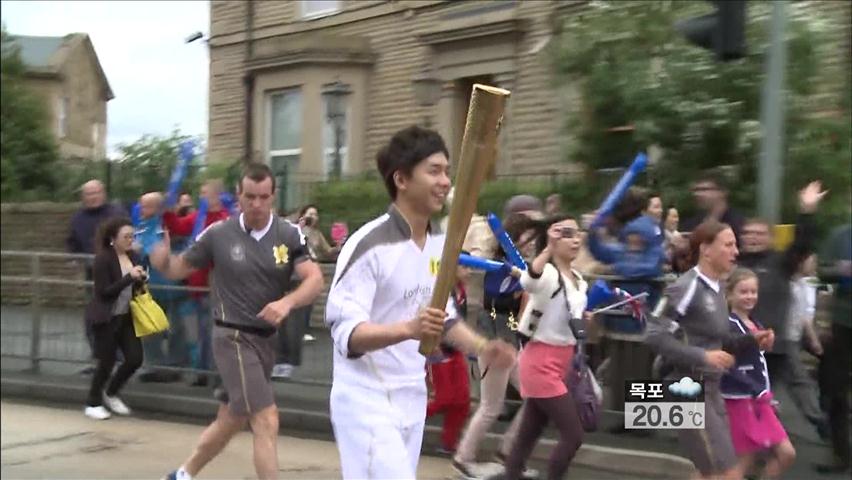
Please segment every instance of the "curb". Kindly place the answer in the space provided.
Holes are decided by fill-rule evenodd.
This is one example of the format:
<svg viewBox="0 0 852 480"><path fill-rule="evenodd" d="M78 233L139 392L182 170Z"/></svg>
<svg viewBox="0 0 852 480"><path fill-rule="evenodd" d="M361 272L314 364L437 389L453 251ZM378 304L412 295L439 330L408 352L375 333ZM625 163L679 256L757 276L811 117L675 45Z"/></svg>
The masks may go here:
<svg viewBox="0 0 852 480"><path fill-rule="evenodd" d="M675 479L688 478L694 474L692 463L684 458L668 454L618 448L583 443L572 463L590 468L631 475L638 475L660 479ZM147 392L136 384L128 384L121 396L136 409L142 412L159 413L208 421L216 415L219 403L211 396L204 398L189 396ZM77 383L61 383L57 381L2 377L0 383L4 397L45 400L58 403L79 405L82 409L88 394L88 387ZM301 409L280 407L279 412L281 428L286 431L305 431L332 437L332 429L328 413ZM423 451L434 451L440 444L440 427L426 425ZM555 444L555 440L543 438L538 443L532 454L533 458L547 460ZM496 451L502 439L502 434L488 433L481 450Z"/></svg>

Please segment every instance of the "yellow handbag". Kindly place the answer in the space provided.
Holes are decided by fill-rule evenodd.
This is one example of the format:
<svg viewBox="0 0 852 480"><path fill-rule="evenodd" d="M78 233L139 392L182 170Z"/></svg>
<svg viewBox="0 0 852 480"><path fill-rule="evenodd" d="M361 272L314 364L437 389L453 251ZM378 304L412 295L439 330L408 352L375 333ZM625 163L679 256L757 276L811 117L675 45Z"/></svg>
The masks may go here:
<svg viewBox="0 0 852 480"><path fill-rule="evenodd" d="M169 322L163 310L153 298L145 284L132 298L129 304L135 331L137 337L143 337L166 331L169 327Z"/></svg>

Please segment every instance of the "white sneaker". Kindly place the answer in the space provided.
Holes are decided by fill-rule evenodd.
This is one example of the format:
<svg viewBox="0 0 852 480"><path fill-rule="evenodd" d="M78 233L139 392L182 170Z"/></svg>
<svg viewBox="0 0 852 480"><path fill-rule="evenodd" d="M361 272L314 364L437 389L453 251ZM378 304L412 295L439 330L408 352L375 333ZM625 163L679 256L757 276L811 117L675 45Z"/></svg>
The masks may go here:
<svg viewBox="0 0 852 480"><path fill-rule="evenodd" d="M111 397L104 393L103 396L103 401L106 406L113 412L119 415L127 416L131 414L131 410L126 405L118 396Z"/></svg>
<svg viewBox="0 0 852 480"><path fill-rule="evenodd" d="M84 414L88 417L97 420L105 420L111 417L110 413L105 407L101 406L91 407L93 406L87 406L84 410Z"/></svg>
<svg viewBox="0 0 852 480"><path fill-rule="evenodd" d="M303 337L303 341L306 342L312 342L316 340L314 336L310 334L305 334Z"/></svg>
<svg viewBox="0 0 852 480"><path fill-rule="evenodd" d="M462 480L481 480L498 475L504 472L503 466L497 463L491 462L482 463L470 462L459 462L453 459L452 464L453 468Z"/></svg>
<svg viewBox="0 0 852 480"><path fill-rule="evenodd" d="M291 377L293 372L294 366L290 364L276 364L273 368L271 376L274 378L279 378L286 379Z"/></svg>

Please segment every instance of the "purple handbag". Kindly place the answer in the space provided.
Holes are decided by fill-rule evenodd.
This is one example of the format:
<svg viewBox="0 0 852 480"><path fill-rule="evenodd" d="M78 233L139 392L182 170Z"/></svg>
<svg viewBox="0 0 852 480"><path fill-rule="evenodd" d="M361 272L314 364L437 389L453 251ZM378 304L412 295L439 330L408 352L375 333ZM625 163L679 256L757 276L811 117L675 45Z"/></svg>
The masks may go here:
<svg viewBox="0 0 852 480"><path fill-rule="evenodd" d="M573 367L569 374L567 383L572 395L582 427L587 432L597 431L600 417L601 399L601 393L593 374L586 362L581 340L574 358Z"/></svg>

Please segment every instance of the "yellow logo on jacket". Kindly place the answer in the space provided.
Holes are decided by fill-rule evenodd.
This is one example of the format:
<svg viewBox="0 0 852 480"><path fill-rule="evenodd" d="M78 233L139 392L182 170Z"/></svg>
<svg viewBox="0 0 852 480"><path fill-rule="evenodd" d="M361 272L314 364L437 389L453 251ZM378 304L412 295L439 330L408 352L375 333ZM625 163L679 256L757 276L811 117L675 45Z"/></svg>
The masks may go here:
<svg viewBox="0 0 852 480"><path fill-rule="evenodd" d="M289 259L288 258L288 249L286 245L282 244L283 245L275 246L273 248L273 253L275 260L275 265L282 265L288 263Z"/></svg>
<svg viewBox="0 0 852 480"><path fill-rule="evenodd" d="M437 276L438 273L440 268L440 259L434 257L429 260L429 266L430 274L433 276Z"/></svg>

